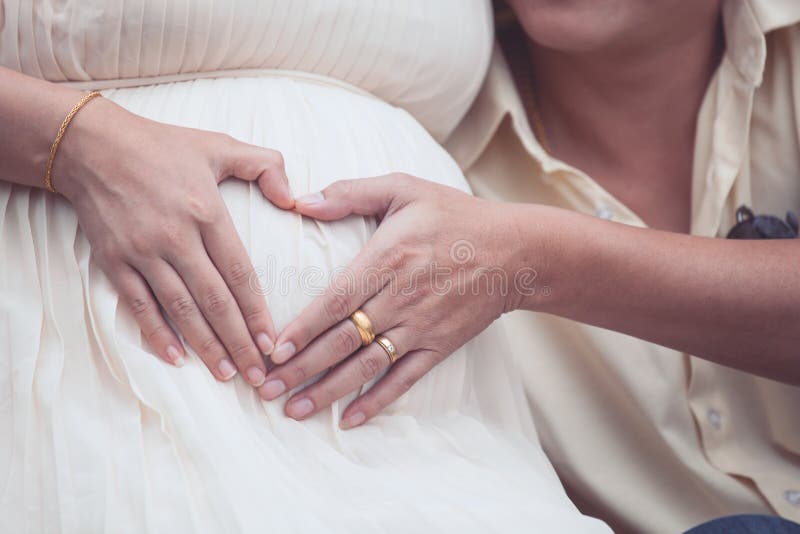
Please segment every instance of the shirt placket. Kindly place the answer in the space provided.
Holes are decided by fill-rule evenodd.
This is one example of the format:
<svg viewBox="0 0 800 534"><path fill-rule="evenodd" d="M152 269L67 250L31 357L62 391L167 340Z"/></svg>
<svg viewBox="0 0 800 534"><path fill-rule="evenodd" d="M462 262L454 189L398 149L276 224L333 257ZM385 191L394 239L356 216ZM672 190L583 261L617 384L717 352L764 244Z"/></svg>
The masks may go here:
<svg viewBox="0 0 800 534"><path fill-rule="evenodd" d="M712 132L711 155L707 170L695 169L695 180L702 180L694 190L693 205L692 234L712 237L725 235L737 206L752 203L749 170L749 142L755 92L761 81L766 51L763 36L747 13L740 13L742 24L751 26L739 32L740 40L728 45L738 49L727 55L720 66L717 88L717 105ZM695 419L706 458L716 468L730 475L748 478L754 482L764 500L777 512L787 517L800 518L800 491L789 473L776 473L775 465L765 465L757 453L762 445L756 441L762 437L766 439L768 432L752 420L760 407L737 402L742 398L754 400L759 398L755 392L746 393L753 387L752 378L743 374L733 375L731 371L689 356L691 372L687 395Z"/></svg>

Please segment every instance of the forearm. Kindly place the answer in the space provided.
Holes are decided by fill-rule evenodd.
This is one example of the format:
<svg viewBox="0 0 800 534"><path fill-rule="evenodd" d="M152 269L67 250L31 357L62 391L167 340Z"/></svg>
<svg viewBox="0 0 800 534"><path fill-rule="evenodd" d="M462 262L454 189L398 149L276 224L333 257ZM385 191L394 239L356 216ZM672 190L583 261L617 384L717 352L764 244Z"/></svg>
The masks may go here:
<svg viewBox="0 0 800 534"><path fill-rule="evenodd" d="M741 241L697 237L632 227L558 209L526 206L516 213L525 248L524 261L538 269L540 283L550 285L549 297L540 293L521 298L520 307L550 313L632 335L726 365L791 383L800 383L800 240Z"/></svg>
<svg viewBox="0 0 800 534"><path fill-rule="evenodd" d="M0 180L31 186L43 187L45 170L51 145L62 121L71 108L79 101L83 93L75 90L37 79L0 67ZM58 174L54 167L54 176Z"/></svg>

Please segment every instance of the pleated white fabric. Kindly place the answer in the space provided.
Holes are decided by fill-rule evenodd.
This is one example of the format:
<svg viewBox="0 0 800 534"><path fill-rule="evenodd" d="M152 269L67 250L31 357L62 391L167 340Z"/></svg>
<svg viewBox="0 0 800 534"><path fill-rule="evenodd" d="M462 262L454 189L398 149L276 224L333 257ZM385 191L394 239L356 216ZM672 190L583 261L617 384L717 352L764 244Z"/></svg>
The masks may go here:
<svg viewBox="0 0 800 534"><path fill-rule="evenodd" d="M352 432L338 430L339 416L353 394L302 424L284 417L281 402L264 403L242 379L218 383L195 356L180 370L164 364L149 351L135 323L96 264L70 205L58 196L0 182L0 514L0 532L29 533L430 532L608 532L603 523L581 515L569 501L539 445L518 378L509 365L507 339L497 324L453 355L374 421ZM335 179L406 171L466 190L465 180L452 160L412 115L356 88L314 73L294 76L267 70L256 77L220 77L106 90L105 96L138 114L165 122L227 133L246 142L278 149L284 154L292 188L297 194L319 190ZM268 302L280 329L324 287L329 273L351 260L374 231L375 221L357 217L334 223L318 223L272 207L251 184L228 180L220 187L238 230L269 292ZM60 53L86 25L76 24L76 13L103 20L108 33L119 32L119 13L139 10L143 36L163 28L164 39L207 33L207 27L191 17L166 25L153 3L127 2L104 12L101 1L65 2L73 17L51 50ZM21 20L21 13L70 12L47 2L6 2L1 40L5 49L10 19ZM42 50L23 40L18 53L27 65L44 64ZM143 67L120 52L120 67L141 75ZM424 78L408 82L421 102L428 82ZM257 5L238 1L223 4L235 11ZM363 25L352 20L339 31L364 31ZM354 2L317 2L307 6L348 5L357 12ZM92 54L85 50L80 64L89 72ZM242 54L242 43L230 46L228 54ZM449 19L439 16L426 25L446 24ZM283 2L258 2L277 11ZM402 39L385 46L410 47ZM241 30L229 33L246 42Z"/></svg>
<svg viewBox="0 0 800 534"><path fill-rule="evenodd" d="M394 105L410 111L440 142L455 127L479 90L489 62L493 28L488 0L404 0L400 2L369 0L0 0L0 64L49 81L90 82L93 88L172 81L181 75L218 76L220 71L278 69L316 73L357 86Z"/></svg>

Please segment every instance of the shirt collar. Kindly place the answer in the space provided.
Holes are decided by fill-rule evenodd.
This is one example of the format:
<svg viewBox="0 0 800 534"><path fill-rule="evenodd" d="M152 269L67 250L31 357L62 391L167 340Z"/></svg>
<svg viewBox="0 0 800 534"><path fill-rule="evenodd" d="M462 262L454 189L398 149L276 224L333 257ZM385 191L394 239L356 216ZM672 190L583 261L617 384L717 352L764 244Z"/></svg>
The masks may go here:
<svg viewBox="0 0 800 534"><path fill-rule="evenodd" d="M800 21L800 3L796 0L739 0L748 3L756 19L763 34L782 28L796 24Z"/></svg>
<svg viewBox="0 0 800 534"><path fill-rule="evenodd" d="M765 35L772 31L797 24L800 20L800 3L796 0L726 0L723 6L723 21L726 38L726 54L737 70L747 82L758 87L763 79L767 50Z"/></svg>
<svg viewBox="0 0 800 534"><path fill-rule="evenodd" d="M759 86L763 79L763 73L766 60L766 42L763 32L750 2L743 0L727 0L723 5L723 21L726 43L725 59L731 63L742 78L749 84L753 86Z"/></svg>
<svg viewBox="0 0 800 534"><path fill-rule="evenodd" d="M496 43L485 83L470 111L446 142L445 147L459 164L462 169L466 169L476 162L487 147L504 121L508 120L518 139L547 174L568 166L552 157L546 152L532 132L525 108L515 84L511 70L499 44Z"/></svg>
<svg viewBox="0 0 800 534"><path fill-rule="evenodd" d="M509 117L518 137L547 173L563 165L547 154L531 132L523 104L517 91L507 62L499 46L496 44L486 80L474 105L459 127L446 142L446 146L462 168L467 169L477 160L488 145L505 118ZM767 51L765 33L800 23L800 0L725 0L723 6L723 23L726 39L725 59L730 62L744 81L755 87L759 86L763 79Z"/></svg>

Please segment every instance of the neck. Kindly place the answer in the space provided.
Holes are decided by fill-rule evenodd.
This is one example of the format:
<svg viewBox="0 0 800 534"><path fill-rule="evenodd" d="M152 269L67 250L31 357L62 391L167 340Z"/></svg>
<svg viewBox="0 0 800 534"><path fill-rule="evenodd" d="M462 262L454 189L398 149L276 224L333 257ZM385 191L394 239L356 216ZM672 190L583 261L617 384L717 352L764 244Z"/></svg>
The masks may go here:
<svg viewBox="0 0 800 534"><path fill-rule="evenodd" d="M592 174L605 174L604 170L618 172L620 166L635 164L633 160L640 159L652 168L653 158L673 160L679 151L691 160L693 149L696 118L706 90L719 61L723 45L719 11L709 14L714 19L698 22L694 28L685 28L683 34L643 43L632 40L629 47L610 47L606 50L586 52L564 52L546 48L531 42L530 47L537 103L548 143L556 156L580 167L590 166L596 169L583 169Z"/></svg>

